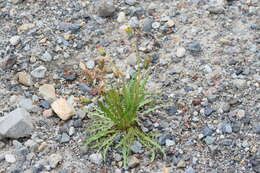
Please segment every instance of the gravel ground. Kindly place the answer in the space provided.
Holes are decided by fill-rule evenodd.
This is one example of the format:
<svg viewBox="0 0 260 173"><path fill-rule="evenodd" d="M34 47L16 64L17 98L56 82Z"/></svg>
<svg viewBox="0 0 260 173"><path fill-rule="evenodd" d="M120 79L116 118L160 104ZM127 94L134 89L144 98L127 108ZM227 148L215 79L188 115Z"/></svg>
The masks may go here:
<svg viewBox="0 0 260 173"><path fill-rule="evenodd" d="M239 173L260 172L260 88L260 65L259 38L260 22L259 1L255 0L163 0L116 0L112 2L97 0L0 0L0 159L0 173L30 173L49 172L54 173L123 172L172 173L170 172L201 173ZM122 169L122 158L117 151L110 154L107 162L103 164L99 154L81 145L88 135L83 127L91 121L84 115L83 108L92 110L93 104L83 105L82 98L95 101L102 85L101 76L108 81L114 81L115 77L121 73L128 77L134 73L137 56L130 40L122 28L130 26L138 31L138 47L140 55L145 62L151 61L151 79L148 84L151 91L161 92L163 96L160 102L173 104L169 107L142 118L144 130L158 132L163 135L157 140L165 148L167 155L166 161L159 156L150 164L148 153L142 149L142 145L136 141L132 148L133 154L130 159L129 169ZM64 117L56 115L53 111L58 112L51 104L60 97L67 99L66 104L57 108L66 108L70 113ZM21 120L10 129L9 134L1 134L3 129L13 123L6 123L3 117L11 116L12 110L16 110L15 116L21 116ZM105 61L105 72L101 74L95 69L102 64L102 57ZM89 78L85 71L90 71L95 78L91 85L86 82Z"/></svg>

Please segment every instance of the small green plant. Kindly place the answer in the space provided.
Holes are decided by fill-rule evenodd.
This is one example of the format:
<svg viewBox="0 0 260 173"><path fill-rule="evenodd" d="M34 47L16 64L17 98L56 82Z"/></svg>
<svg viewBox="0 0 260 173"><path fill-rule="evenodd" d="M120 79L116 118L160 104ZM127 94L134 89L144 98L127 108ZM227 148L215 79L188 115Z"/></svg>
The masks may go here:
<svg viewBox="0 0 260 173"><path fill-rule="evenodd" d="M151 93L147 93L145 88L148 78L144 78L139 71L138 74L129 81L127 82L123 82L122 87L114 88L108 90L103 96L103 100L98 102L98 106L96 107L94 112L87 112L88 117L92 119L95 122L88 127L87 128L88 131L92 132L92 135L86 140L85 144L90 146L90 148L95 149L102 153L105 162L107 153L110 148L119 149L122 151L124 167L128 164L128 157L131 151L130 148L134 141L138 141L147 149L151 152L151 160L153 161L155 157L156 152L158 151L162 153L165 158L165 153L161 146L153 139L159 135L152 133L146 133L142 131L138 117L143 114L147 114L163 106L156 106L152 108L147 107L147 105L151 105L154 101Z"/></svg>

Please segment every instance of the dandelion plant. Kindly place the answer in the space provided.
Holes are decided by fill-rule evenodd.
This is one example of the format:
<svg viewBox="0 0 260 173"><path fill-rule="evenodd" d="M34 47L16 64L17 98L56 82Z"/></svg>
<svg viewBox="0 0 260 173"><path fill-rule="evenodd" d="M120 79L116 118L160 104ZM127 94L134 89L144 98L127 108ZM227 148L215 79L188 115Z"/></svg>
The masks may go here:
<svg viewBox="0 0 260 173"><path fill-rule="evenodd" d="M105 162L107 153L109 149L119 149L122 153L124 166L126 166L128 162L128 157L130 154L130 148L134 141L139 141L147 150L151 151L151 160L154 160L156 152L159 151L165 156L164 150L162 148L154 139L156 135L152 133L147 133L143 132L139 125L140 123L138 117L143 114L147 114L151 112L160 107L147 108L147 106L155 100L151 98L151 94L147 92L146 88L145 88L148 78L144 79L139 73L129 81L124 83L122 87L114 88L108 90L104 95L101 101L98 101L97 106L93 112L87 112L88 117L92 119L93 123L88 126L87 130L91 132L91 136L86 140L85 144L91 148L96 149L101 152Z"/></svg>

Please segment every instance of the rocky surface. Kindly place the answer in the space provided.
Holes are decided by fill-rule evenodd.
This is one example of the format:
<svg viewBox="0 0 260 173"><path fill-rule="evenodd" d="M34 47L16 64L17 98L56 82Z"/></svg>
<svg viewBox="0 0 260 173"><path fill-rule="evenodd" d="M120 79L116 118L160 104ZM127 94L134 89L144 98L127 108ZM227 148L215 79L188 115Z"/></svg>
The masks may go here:
<svg viewBox="0 0 260 173"><path fill-rule="evenodd" d="M238 172L259 172L260 168L260 103L259 84L260 80L259 23L259 2L255 0L187 0L183 1L163 0L117 0L112 1L92 0L54 0L50 1L36 0L0 0L0 161L0 173L24 173L55 172L59 173L114 172L184 172L188 173L203 172ZM150 66L151 78L148 83L149 90L162 93L160 103L172 103L171 107L159 110L152 114L141 118L143 131L152 131L163 134L157 140L166 149L167 157L164 161L159 155L153 163L149 162L149 154L143 149L142 144L135 142L131 148L132 152L127 169L123 169L121 153L117 151L109 152L107 162L103 163L100 154L82 145L89 134L83 129L90 121L84 113L84 109L92 110L94 105L106 82L114 82L115 78L123 74L128 78L135 73L138 56L141 57L142 67ZM131 39L124 30L130 25L138 34ZM137 38L138 55L133 42Z"/></svg>

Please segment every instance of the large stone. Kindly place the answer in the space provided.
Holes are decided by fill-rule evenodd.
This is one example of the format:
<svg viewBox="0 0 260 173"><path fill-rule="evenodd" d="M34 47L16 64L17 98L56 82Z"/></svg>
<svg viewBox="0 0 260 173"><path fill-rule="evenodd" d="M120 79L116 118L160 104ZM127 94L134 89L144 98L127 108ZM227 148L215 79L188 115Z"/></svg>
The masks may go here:
<svg viewBox="0 0 260 173"><path fill-rule="evenodd" d="M52 102L56 100L56 98L55 89L53 85L49 84L45 84L39 87L39 93L44 99L49 101Z"/></svg>
<svg viewBox="0 0 260 173"><path fill-rule="evenodd" d="M67 120L72 117L75 113L75 111L72 105L68 104L66 100L62 98L59 99L54 102L53 102L51 106L54 112L63 120Z"/></svg>
<svg viewBox="0 0 260 173"><path fill-rule="evenodd" d="M4 137L11 138L15 138L26 137L31 135L33 129L33 125L31 121L30 114L23 108L18 108L11 112L0 121L0 137L1 135Z"/></svg>

